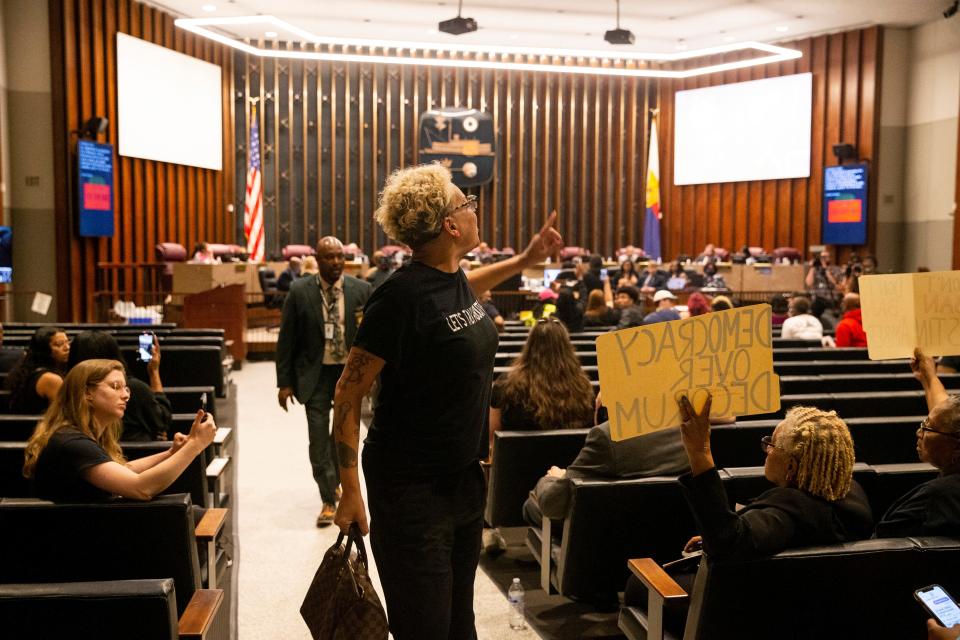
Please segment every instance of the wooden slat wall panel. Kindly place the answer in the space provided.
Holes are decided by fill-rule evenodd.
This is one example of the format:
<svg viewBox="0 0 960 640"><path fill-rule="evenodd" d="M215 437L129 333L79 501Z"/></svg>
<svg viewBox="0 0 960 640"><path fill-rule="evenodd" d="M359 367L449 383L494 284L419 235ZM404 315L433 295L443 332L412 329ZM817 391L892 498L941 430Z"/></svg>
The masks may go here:
<svg viewBox="0 0 960 640"><path fill-rule="evenodd" d="M782 43L805 52L800 60L681 80L667 80L660 83L661 182L664 214L662 234L665 255L698 254L709 241L734 251L743 245L762 246L769 250L779 246L792 246L805 251L808 245L820 243L823 166L835 164L831 146L840 142L855 144L862 158L877 167L876 149L879 126L879 91L882 30L879 26L865 29ZM679 90L798 73L813 72L813 101L811 143L811 177L802 179L746 182L717 185L672 186L673 147L673 94ZM868 252L874 248L876 211L875 180L871 180L871 192L868 198ZM740 58L732 54L710 62L732 61ZM841 247L841 260L850 250L862 248Z"/></svg>
<svg viewBox="0 0 960 640"><path fill-rule="evenodd" d="M319 236L336 234L346 242L356 242L368 255L387 241L372 218L380 188L391 171L417 162L419 114L432 107L460 105L491 112L496 127L498 156L492 182L475 190L480 200L481 238L493 246L522 248L553 208L561 213L560 227L567 244L588 247L608 255L626 244L640 244L644 206L644 167L649 119L643 105L656 106L655 83L642 80L591 76L575 77L545 73L410 67L306 61L261 60L234 52L232 106L239 139L246 140L247 125L243 115L254 98L261 105L267 255L278 255L287 242L314 244ZM244 176L239 163L231 190L235 206L242 209ZM300 73L306 77L305 101L286 88L289 73L298 88ZM521 61L551 62L531 55ZM368 53L393 53L388 49L378 48ZM297 144L309 150L299 158ZM243 228L239 218L234 223L237 234ZM318 44L315 50L338 50ZM236 154L238 164L246 155Z"/></svg>
<svg viewBox="0 0 960 640"><path fill-rule="evenodd" d="M236 225L227 216L225 194L232 194L236 162L234 157L235 125L243 124L232 116L233 57L226 48L175 29L171 15L131 0L49 0L51 24L54 113L57 193L58 292L60 320L94 320L92 302L98 262L153 263L155 243L166 241L179 242L191 249L197 241L236 242ZM92 116L106 116L111 122L104 141L117 145L116 33L126 33L221 66L223 76L224 116L224 168L216 171L115 156L115 236L107 240L78 237L72 190L76 139L69 134ZM131 269L132 278L115 277L105 284L116 290L142 290L145 285L144 272Z"/></svg>

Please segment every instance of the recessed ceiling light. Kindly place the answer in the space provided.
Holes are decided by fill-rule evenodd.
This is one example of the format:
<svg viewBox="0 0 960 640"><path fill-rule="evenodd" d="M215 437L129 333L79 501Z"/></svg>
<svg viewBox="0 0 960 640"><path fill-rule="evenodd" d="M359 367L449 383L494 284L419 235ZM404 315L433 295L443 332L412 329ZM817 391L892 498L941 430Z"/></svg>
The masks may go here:
<svg viewBox="0 0 960 640"><path fill-rule="evenodd" d="M274 31L265 31L265 36L269 38L273 38L278 36L278 33Z"/></svg>
<svg viewBox="0 0 960 640"><path fill-rule="evenodd" d="M778 32L787 32L789 29L789 27L784 25L780 25L782 26L778 26L774 29Z"/></svg>
<svg viewBox="0 0 960 640"><path fill-rule="evenodd" d="M216 5L210 4L205 4L201 7L203 11L210 12L215 12L217 9Z"/></svg>
<svg viewBox="0 0 960 640"><path fill-rule="evenodd" d="M735 41L735 37L731 36L728 35L723 38L723 41L728 43L733 42Z"/></svg>

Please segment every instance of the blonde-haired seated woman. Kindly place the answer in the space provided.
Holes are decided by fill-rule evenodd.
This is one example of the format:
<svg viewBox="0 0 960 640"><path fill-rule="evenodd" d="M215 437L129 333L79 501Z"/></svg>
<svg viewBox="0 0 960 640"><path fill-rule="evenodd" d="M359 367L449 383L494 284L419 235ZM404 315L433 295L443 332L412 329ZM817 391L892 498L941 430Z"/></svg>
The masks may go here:
<svg viewBox="0 0 960 640"><path fill-rule="evenodd" d="M98 500L116 495L131 499L148 500L166 489L202 450L213 441L216 429L212 416L199 410L188 435L177 433L169 451L128 462L124 459L118 440L122 420L130 394L123 365L116 360L90 359L79 363L68 373L58 394L28 442L25 454L24 475L33 479L37 497L53 500L78 501Z"/></svg>
<svg viewBox="0 0 960 640"><path fill-rule="evenodd" d="M772 555L787 549L865 539L872 536L873 516L864 491L853 479L854 447L847 425L834 411L826 412L810 407L793 407L777 426L772 435L760 439L765 457L764 476L776 486L766 491L737 511L731 509L710 449L710 398L697 413L685 395L680 398L681 437L692 470L679 478L702 533L686 543L685 551L703 550L710 560L748 559ZM627 582L625 604L646 608L646 591L639 579L632 575ZM692 584L692 575L675 577L680 584L689 588Z"/></svg>

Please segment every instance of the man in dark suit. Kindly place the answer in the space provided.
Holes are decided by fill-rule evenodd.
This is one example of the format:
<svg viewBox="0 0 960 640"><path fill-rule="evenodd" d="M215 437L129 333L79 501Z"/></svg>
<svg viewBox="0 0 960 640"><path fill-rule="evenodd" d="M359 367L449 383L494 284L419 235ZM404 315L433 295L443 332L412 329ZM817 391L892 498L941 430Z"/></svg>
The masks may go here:
<svg viewBox="0 0 960 640"><path fill-rule="evenodd" d="M281 291L289 291L292 282L299 278L301 271L301 258L293 255L288 262L288 267L279 276L277 280L277 289Z"/></svg>
<svg viewBox="0 0 960 640"><path fill-rule="evenodd" d="M658 265L651 261L648 262L645 274L641 277L640 286L641 293L652 293L658 290L666 289L670 277L668 272L660 269Z"/></svg>
<svg viewBox="0 0 960 640"><path fill-rule="evenodd" d="M279 405L286 411L291 396L305 405L308 425L310 459L314 478L318 486L323 504L315 525L322 527L332 524L336 508L339 470L329 423L335 386L343 370L347 354L353 342L364 306L372 291L369 284L351 276L343 276L344 262L343 245L336 237L328 236L319 241L317 251L319 275L293 280L283 306L276 364Z"/></svg>

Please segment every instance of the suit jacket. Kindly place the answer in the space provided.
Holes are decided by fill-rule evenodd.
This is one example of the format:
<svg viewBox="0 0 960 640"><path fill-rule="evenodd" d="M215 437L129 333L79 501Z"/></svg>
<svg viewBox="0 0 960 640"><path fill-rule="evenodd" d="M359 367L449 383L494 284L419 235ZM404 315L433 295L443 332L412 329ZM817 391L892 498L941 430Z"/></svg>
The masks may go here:
<svg viewBox="0 0 960 640"><path fill-rule="evenodd" d="M547 476L542 477L531 495L538 503L544 516L554 519L566 518L571 486L567 479L579 478L598 479L625 479L660 476L676 476L689 470L688 460L677 428L669 428L618 442L611 440L609 421L590 428L583 447L575 460L567 469L564 479Z"/></svg>
<svg viewBox="0 0 960 640"><path fill-rule="evenodd" d="M662 270L657 270L652 276L647 272L645 271L639 275L638 283L638 287L648 286L658 290L667 288L667 284L670 278L670 274L666 271Z"/></svg>
<svg viewBox="0 0 960 640"><path fill-rule="evenodd" d="M325 345L322 299L316 277L305 277L293 281L283 306L280 330L277 346L276 367L278 387L292 387L297 400L303 404L310 399L317 388L320 379ZM344 314L344 339L348 351L353 343L363 308L370 296L371 286L367 283L348 275L343 275Z"/></svg>

